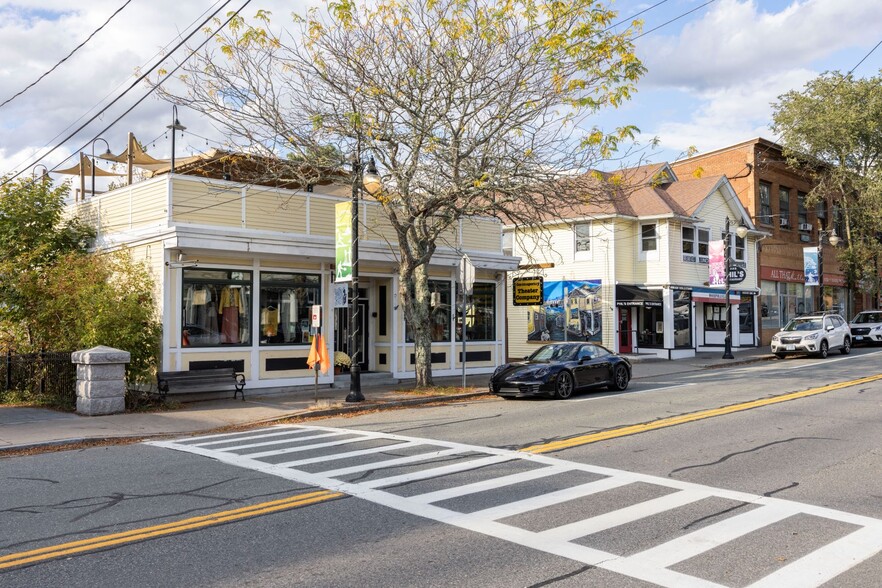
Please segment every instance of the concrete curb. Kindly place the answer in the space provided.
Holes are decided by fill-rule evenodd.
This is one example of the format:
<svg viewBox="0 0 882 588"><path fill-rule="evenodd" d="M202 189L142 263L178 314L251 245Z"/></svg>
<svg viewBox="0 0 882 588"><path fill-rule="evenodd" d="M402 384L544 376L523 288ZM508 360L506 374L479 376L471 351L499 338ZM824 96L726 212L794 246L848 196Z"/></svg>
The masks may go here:
<svg viewBox="0 0 882 588"><path fill-rule="evenodd" d="M148 433L133 435L78 437L60 440L44 441L0 447L0 459L4 453L86 443L96 443L129 440L146 440L193 435L210 434L215 431L233 428L244 428L272 424L277 422L300 417L306 418L335 416L366 411L389 409L407 406L415 406L440 402L452 402L472 399L488 395L489 391L453 395L435 396L420 398L394 400L387 402L362 403L340 406L319 410L297 410L267 419L248 421L223 427L185 432L176 432Z"/></svg>

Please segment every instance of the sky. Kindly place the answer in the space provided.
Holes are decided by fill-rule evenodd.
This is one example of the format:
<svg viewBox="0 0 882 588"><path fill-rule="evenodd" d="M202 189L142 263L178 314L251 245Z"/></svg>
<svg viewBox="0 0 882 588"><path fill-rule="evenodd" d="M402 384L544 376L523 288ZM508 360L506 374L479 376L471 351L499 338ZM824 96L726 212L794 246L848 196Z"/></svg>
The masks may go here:
<svg viewBox="0 0 882 588"><path fill-rule="evenodd" d="M806 82L825 71L838 70L859 77L876 76L882 67L882 47L870 53L882 39L882 0L619 0L610 3L624 20L642 11L645 35L636 40L636 52L648 71L638 84L634 98L617 109L598 113L592 122L605 130L624 125L638 126L643 159L672 162L692 148L705 152L759 136L777 140L769 128L773 102L784 92L801 89ZM148 92L142 82L82 130L73 132L131 85L139 74L168 54L176 43L226 0L106 0L72 3L68 0L21 0L16 4L0 1L0 103L8 100L58 63L122 7L120 11L80 49L30 89L0 107L0 176L21 171L28 176L43 170L35 165L73 167L77 151L104 153L106 140L114 153L123 151L127 132L132 131L155 157L169 157L171 143L166 127L172 123L172 105L150 95L112 126L112 122ZM187 130L176 139L178 157L221 146L224 135L202 116L181 104L177 116ZM276 22L289 24L291 11L301 13L319 0L252 0L242 13L250 17L259 9L270 10ZM246 0L230 0L220 14L240 7ZM172 56L185 55L183 47Z"/></svg>

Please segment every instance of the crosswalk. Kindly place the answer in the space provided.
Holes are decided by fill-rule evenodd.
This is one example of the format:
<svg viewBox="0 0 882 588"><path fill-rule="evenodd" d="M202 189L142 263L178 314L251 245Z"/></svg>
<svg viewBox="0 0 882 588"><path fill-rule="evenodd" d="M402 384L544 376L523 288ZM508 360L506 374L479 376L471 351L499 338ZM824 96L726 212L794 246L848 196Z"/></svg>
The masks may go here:
<svg viewBox="0 0 882 588"><path fill-rule="evenodd" d="M882 520L811 505L586 464L570 462L543 455L385 433L315 426L281 425L260 430L154 442L150 445L208 457L228 464L343 493L394 509L528 547L665 587L704 588L726 586L696 572L700 558L799 517L809 517L818 527L833 526L846 530L759 577L751 579L750 587L817 587L882 551ZM592 544L591 538L636 525L714 500L733 505L724 516L715 514L710 522L633 552L613 552ZM558 520L561 507L590 504L590 499L639 489L652 497L579 518ZM550 512L555 507L556 516L538 516L545 523L539 526L528 516Z"/></svg>

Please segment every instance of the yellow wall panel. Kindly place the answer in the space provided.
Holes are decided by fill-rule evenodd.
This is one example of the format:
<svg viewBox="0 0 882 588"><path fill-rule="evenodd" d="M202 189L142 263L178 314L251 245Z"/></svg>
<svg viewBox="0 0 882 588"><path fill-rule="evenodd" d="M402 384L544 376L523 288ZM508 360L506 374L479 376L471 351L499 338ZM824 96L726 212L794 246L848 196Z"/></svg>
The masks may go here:
<svg viewBox="0 0 882 588"><path fill-rule="evenodd" d="M462 220L462 230L463 248L467 251L484 251L496 253L501 253L501 241L502 225L494 219L474 218L470 218Z"/></svg>
<svg viewBox="0 0 882 588"><path fill-rule="evenodd" d="M307 230L307 202L306 195L287 191L273 191L257 188L249 188L246 195L246 227L250 229L306 234Z"/></svg>

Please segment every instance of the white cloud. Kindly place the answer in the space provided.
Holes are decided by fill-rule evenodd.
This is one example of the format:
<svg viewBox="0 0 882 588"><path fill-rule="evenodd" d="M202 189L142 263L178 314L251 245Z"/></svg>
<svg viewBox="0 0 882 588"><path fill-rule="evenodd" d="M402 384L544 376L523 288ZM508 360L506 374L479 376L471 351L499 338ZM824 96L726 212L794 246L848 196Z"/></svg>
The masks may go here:
<svg viewBox="0 0 882 588"><path fill-rule="evenodd" d="M882 30L878 3L864 0L814 0L794 1L778 13L762 11L762 3L751 0L719 0L702 15L684 26L676 37L664 36L657 33L647 36L638 49L638 55L642 57L649 70L644 82L648 86L661 86L705 89L731 85L734 80L744 81L759 77L765 77L797 67L803 67L847 47L871 47L878 41Z"/></svg>
<svg viewBox="0 0 882 588"><path fill-rule="evenodd" d="M772 103L777 101L778 96L794 88L799 88L816 75L812 70L795 69L784 73L760 77L727 87L705 90L696 95L702 103L687 120L656 120L647 128L652 130L640 139L645 142L652 136L658 137L669 158L685 152L689 147L695 147L702 152L715 149L759 136L776 141L769 127L772 111Z"/></svg>
<svg viewBox="0 0 882 588"><path fill-rule="evenodd" d="M222 4L223 0L154 0L143 2L135 0L114 17L109 24L71 58L33 88L0 109L0 174L19 169L47 146L53 146L88 118L85 113L94 113L136 80L138 69L155 61L164 47L175 41ZM124 0L102 0L73 4L68 0L29 0L25 3L0 5L0 103L35 80L80 43L122 5ZM124 149L126 133L132 130L141 141L150 141L159 136L154 153L160 157L168 156L170 145L164 139L165 126L171 123L171 105L150 96L103 136L109 141L114 152ZM59 150L43 161L51 167L94 137L107 125L148 91L142 83L131 90L128 95ZM242 14L249 18L260 8L271 10L278 24L289 24L291 11L302 12L311 0L263 0L247 7ZM219 141L223 137L212 129L209 121L181 107L180 118L189 131ZM188 144L197 149L206 149L205 140L190 136L177 143L180 155L189 153ZM241 6L243 0L234 0L221 10L219 17ZM204 33L198 32L193 38L194 44L204 39ZM174 56L179 58L186 54L182 47ZM103 143L99 142L96 151L103 151Z"/></svg>

